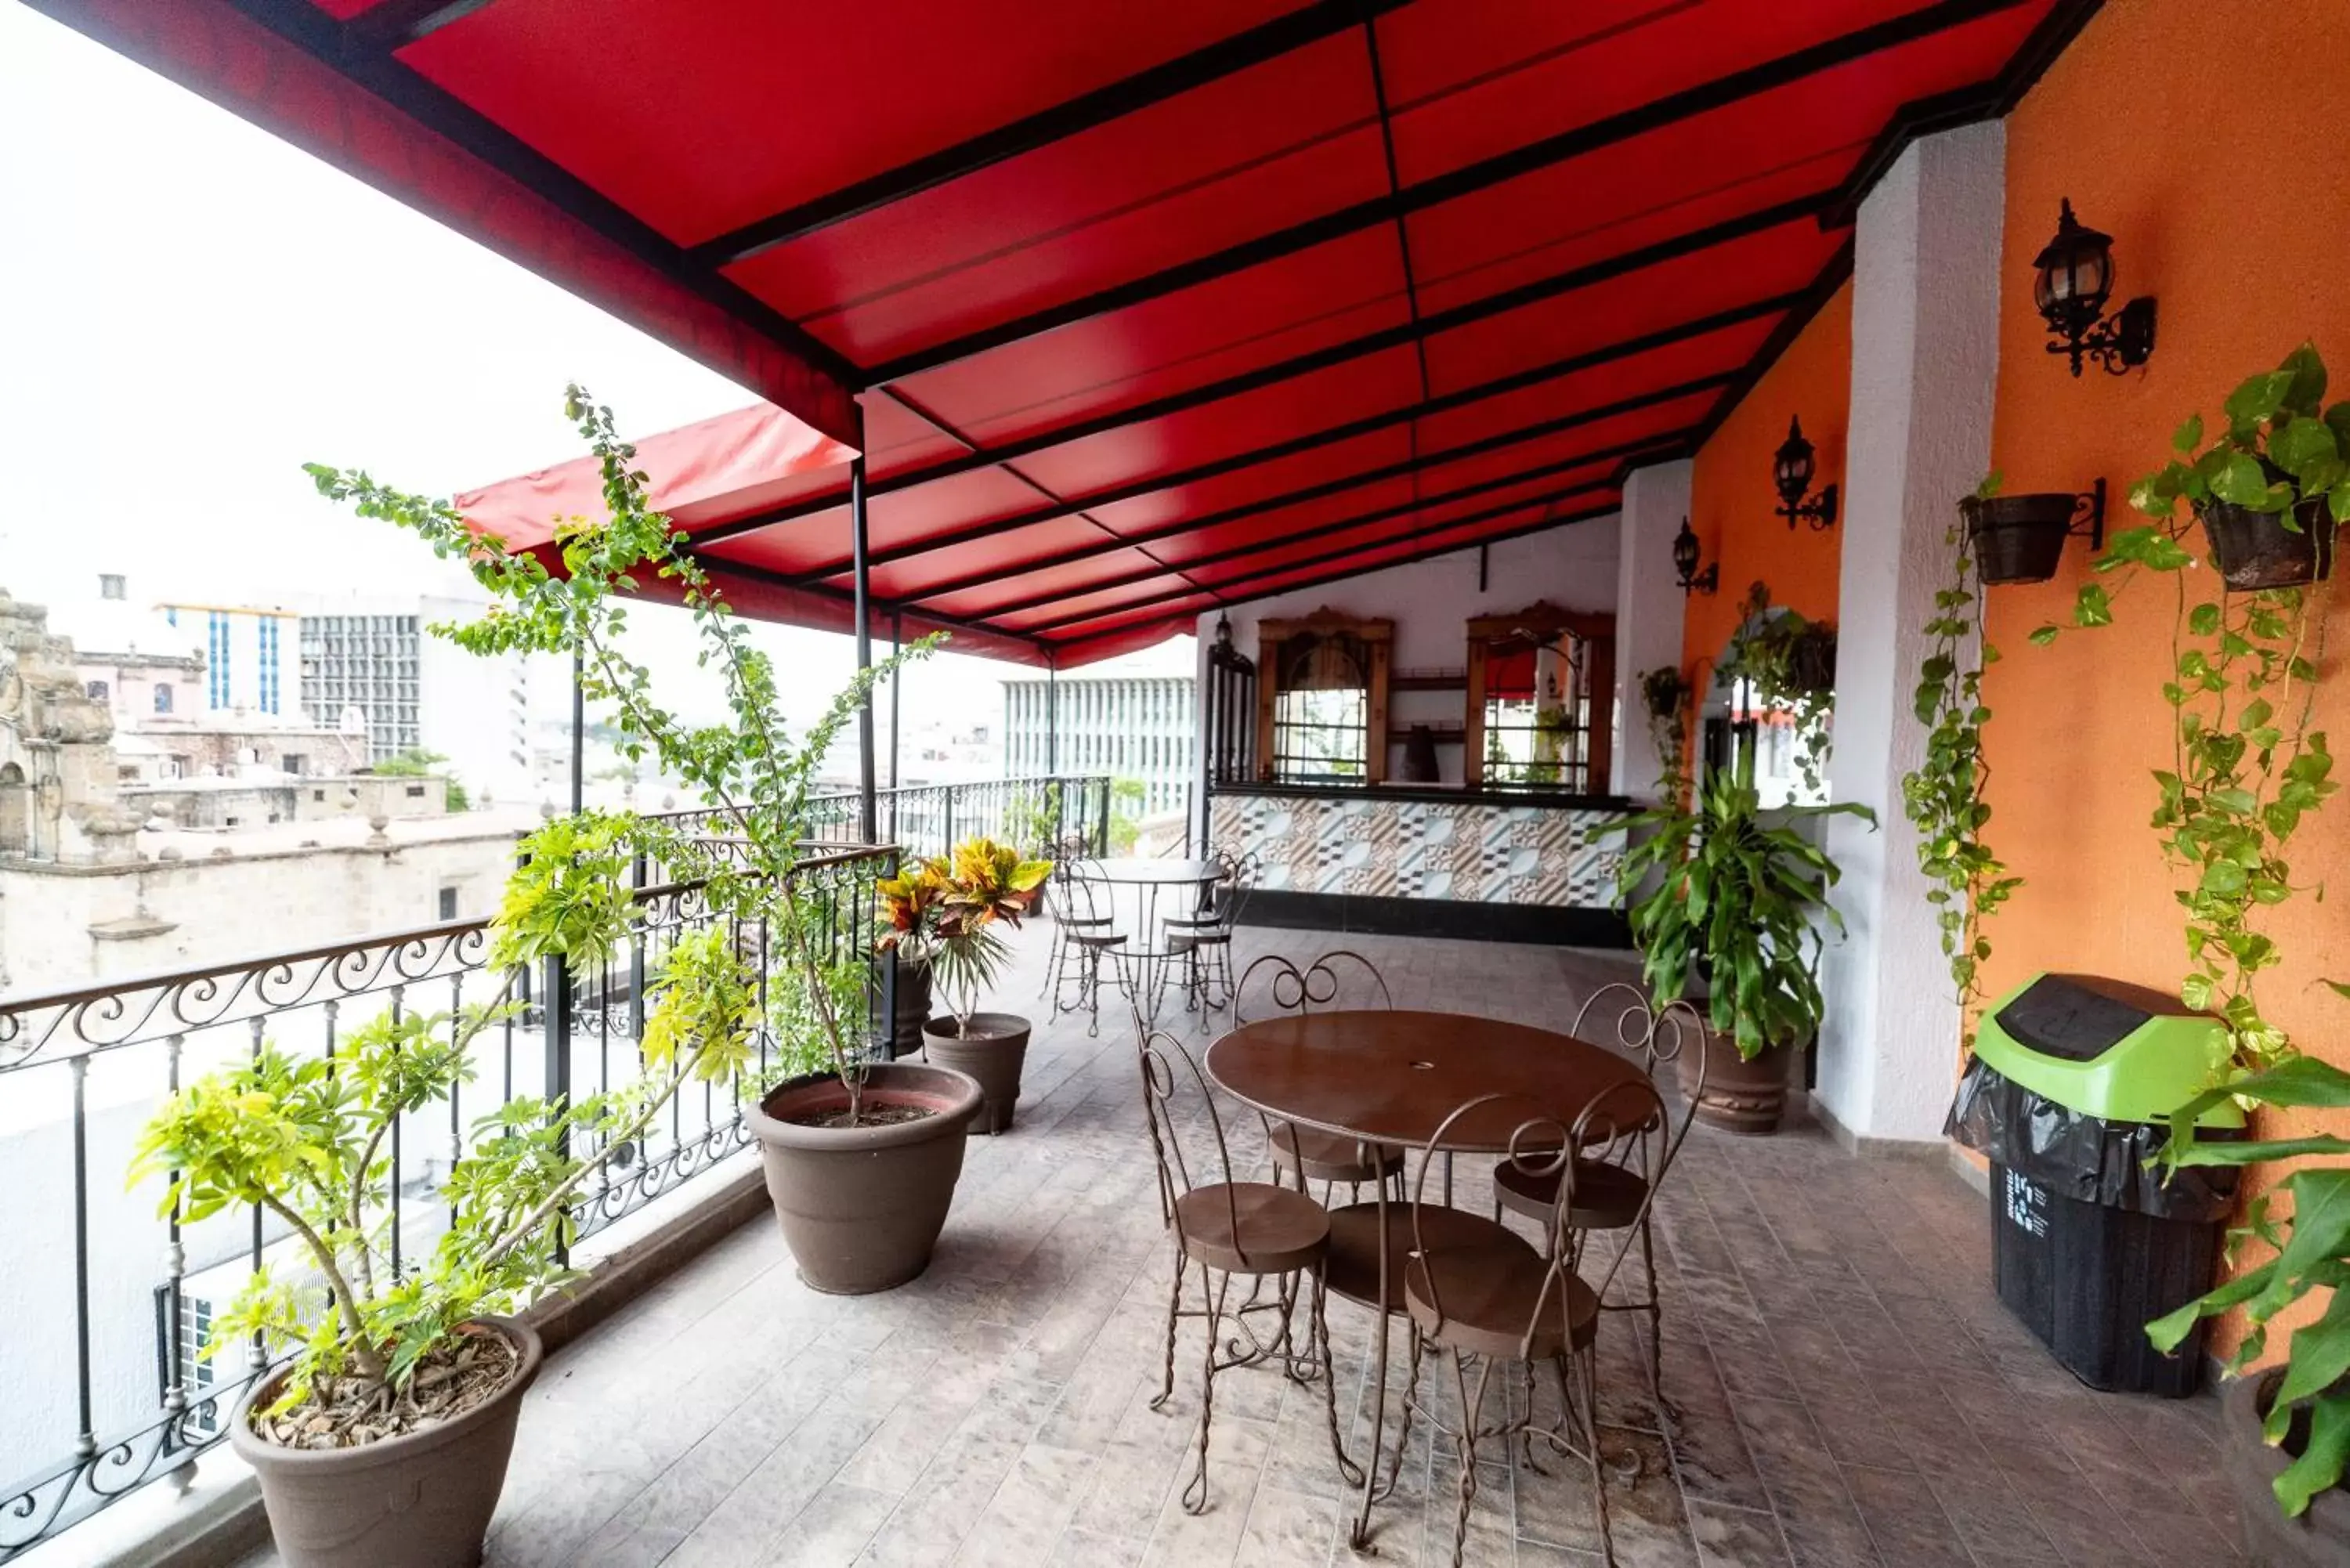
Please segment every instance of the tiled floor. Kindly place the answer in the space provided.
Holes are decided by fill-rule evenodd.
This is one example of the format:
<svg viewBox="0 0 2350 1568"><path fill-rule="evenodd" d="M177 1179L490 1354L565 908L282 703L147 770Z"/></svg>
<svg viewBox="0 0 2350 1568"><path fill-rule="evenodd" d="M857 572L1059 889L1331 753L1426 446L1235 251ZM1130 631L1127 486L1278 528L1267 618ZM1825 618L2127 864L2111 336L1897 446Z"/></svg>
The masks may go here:
<svg viewBox="0 0 2350 1568"><path fill-rule="evenodd" d="M1246 1369L1217 1381L1209 1511L1193 1518L1176 1504L1197 1420L1197 1326L1187 1325L1174 1406L1154 1414L1170 1254L1159 1221L1129 1040L1105 1023L1097 1041L1066 1019L1037 1032L1015 1131L972 1144L955 1209L931 1271L915 1284L877 1298L827 1299L798 1283L772 1222L749 1225L549 1366L530 1398L490 1564L1048 1565L1345 1563L1350 1503L1329 1457L1320 1391ZM1671 1443L1621 1428L1602 1432L1620 1474L1609 1486L1618 1557L1625 1564L2073 1566L2233 1563L2207 1398L2176 1404L2092 1394L2055 1366L1990 1294L1982 1200L1938 1164L1849 1158L1808 1128L1761 1141L1697 1133L1661 1204L1668 1389L1685 1414ZM1557 1023L1621 959L1495 945L1354 939L1384 970L1399 1002ZM1596 1563L1586 1475L1492 1464L1473 1509L1466 1561L1496 1568ZM1442 1563L1452 1523L1454 1463L1416 1438L1399 1499L1379 1510L1378 1563ZM1333 1302L1340 1386L1362 1449L1369 1315ZM1645 1420L1627 1318L1604 1327L1602 1380L1616 1412ZM1282 933L1285 950L1318 950L1324 940ZM1024 1006L1036 971L999 1000Z"/></svg>

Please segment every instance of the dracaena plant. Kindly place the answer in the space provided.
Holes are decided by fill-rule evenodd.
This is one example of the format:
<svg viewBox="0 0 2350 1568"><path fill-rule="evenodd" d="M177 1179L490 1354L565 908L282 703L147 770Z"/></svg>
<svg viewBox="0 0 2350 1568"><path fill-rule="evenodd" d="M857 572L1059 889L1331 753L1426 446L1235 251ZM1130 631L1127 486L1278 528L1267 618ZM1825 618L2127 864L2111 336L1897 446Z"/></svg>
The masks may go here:
<svg viewBox="0 0 2350 1568"><path fill-rule="evenodd" d="M768 933L784 974L758 975L748 955L733 948L710 952L692 987L754 994L764 979L796 991L847 1094L849 1124L859 1119L865 1057L861 1010L836 1005L837 978L827 972L824 906L805 897L796 873L812 838L809 797L827 753L879 680L903 661L926 656L941 639L925 639L855 678L804 734L795 736L780 722L777 673L691 553L690 536L650 505L649 476L635 465L636 448L619 437L611 411L576 385L567 389L566 410L599 464L605 516L565 520L556 537L562 572L473 526L448 503L386 487L363 472L307 466L322 495L418 535L442 557L463 562L494 603L478 621L432 628L474 653L548 652L575 656L587 698L608 705L628 763L650 757L702 794L717 824L687 829L670 820L608 813L618 852L645 856L679 881L693 883L716 923ZM649 670L627 656L623 639L632 604L646 581L660 581L691 615L704 666L718 671L728 713L723 722L694 723L657 697ZM612 896L598 877L568 879L572 896L586 902Z"/></svg>
<svg viewBox="0 0 2350 1568"><path fill-rule="evenodd" d="M2303 344L2276 370L2249 379L2225 400L2226 427L2207 447L2202 417L2191 417L2173 436L2178 457L2132 487L2131 504L2154 521L2116 534L2093 568L2116 587L2095 580L2079 589L2070 618L2074 628L2110 626L2124 587L2150 573L2174 584L2173 652L2161 693L2174 713L2174 765L2154 772L2159 800L2150 820L2169 861L2184 874L2178 891L2189 967L2180 994L2189 1008L2216 1010L2226 1019L2235 1064L2254 1071L2287 1054L2290 1042L2259 1008L2257 977L2282 961L2263 912L2301 894L2287 852L2310 815L2337 789L2325 732L2311 728L2325 628L2325 586L2265 589L2207 598L2189 586L2202 564L2180 543L2189 512L2215 500L2278 514L2284 526L2298 529L2311 514L2324 528L2350 514L2350 401L2324 406L2327 373L2314 347ZM2060 628L2049 624L2031 634L2036 644L2054 640Z"/></svg>
<svg viewBox="0 0 2350 1568"><path fill-rule="evenodd" d="M1929 641L1913 697L1913 712L1927 731L1924 758L1901 782L1905 814L1917 830L1918 865L1930 883L1926 898L1935 906L1940 940L1962 1010L1980 998L1979 970L1991 950L1983 925L2022 883L1992 851L1984 835L1992 812L1985 797L1990 773L1981 733L1991 714L1981 697L1982 672L2000 654L1981 634L1981 595L1964 529L1954 521L1945 535L1950 552L1950 581L1936 593L1935 614L1925 628ZM1998 490L1995 473L1975 493L1986 499Z"/></svg>
<svg viewBox="0 0 2350 1568"><path fill-rule="evenodd" d="M2255 1195L2228 1240L2231 1264L2254 1242L2270 1254L2211 1292L2147 1326L2156 1347L2168 1353L2187 1338L2198 1320L2241 1309L2248 1330L2227 1363L2238 1376L2252 1372L2267 1353L2274 1318L2314 1293L2324 1293L2324 1308L2290 1331L2279 1384L2264 1414L2263 1438L2272 1447L2298 1438L2300 1449L2272 1483L2279 1505L2289 1517L2302 1515L2317 1494L2340 1484L2350 1458L2350 1137L2327 1133L2251 1140L2197 1139L2196 1119L2231 1096L2258 1106L2301 1110L2350 1111L2350 1073L2312 1057L2296 1055L2219 1085L2175 1111L2161 1158L2168 1166L2238 1166L2289 1160L2293 1167L2277 1186ZM2291 1199L2289 1211L2277 1202L2280 1193Z"/></svg>
<svg viewBox="0 0 2350 1568"><path fill-rule="evenodd" d="M1841 920L1825 898L1841 873L1832 859L1791 825L1846 815L1874 823L1873 814L1857 803L1791 807L1765 815L1753 782L1753 750L1743 748L1736 766L1713 770L1698 783L1690 809L1669 805L1628 818L1625 829L1632 839L1620 865L1619 882L1646 981L1659 1007L1682 1000L1700 962L1705 966L1710 1023L1750 1061L1772 1047L1800 1044L1817 1032L1824 1007L1816 972L1827 929L1842 931Z"/></svg>
<svg viewBox="0 0 2350 1568"><path fill-rule="evenodd" d="M881 946L920 950L926 955L955 1019L957 1035L967 1034L981 995L1000 977L1010 955L1001 927L1017 927L1053 870L1052 861L1023 858L1017 850L985 837L972 837L955 846L950 857L929 860L914 875L915 885L896 895L883 883L884 898L908 910L909 925L899 928L893 906Z"/></svg>

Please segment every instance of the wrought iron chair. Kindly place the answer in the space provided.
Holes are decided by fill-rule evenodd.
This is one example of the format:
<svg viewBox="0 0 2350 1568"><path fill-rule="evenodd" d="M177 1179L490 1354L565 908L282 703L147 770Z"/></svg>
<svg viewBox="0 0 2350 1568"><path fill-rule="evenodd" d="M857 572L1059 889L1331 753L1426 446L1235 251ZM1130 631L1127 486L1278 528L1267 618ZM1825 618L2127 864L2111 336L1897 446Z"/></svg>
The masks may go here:
<svg viewBox="0 0 2350 1568"><path fill-rule="evenodd" d="M1413 1332L1406 1413L1416 1411L1455 1439L1461 1466L1451 1562L1459 1568L1469 1515L1476 1494L1479 1442L1523 1440L1528 1467L1542 1471L1534 1454L1536 1441L1588 1467L1605 1563L1616 1564L1597 1432L1596 1330L1602 1303L1630 1249L1619 1247L1596 1284L1581 1276L1583 1233L1570 1226L1586 1163L1575 1151L1624 1143L1642 1179L1642 1194L1628 1226L1643 1223L1673 1155L1665 1105L1652 1083L1644 1078L1617 1084L1584 1106L1570 1123L1514 1096L1493 1094L1475 1097L1452 1112L1431 1137L1411 1197L1412 1247L1403 1272L1404 1295ZM1461 1241L1441 1223L1456 1211L1426 1201L1428 1166L1465 1118L1482 1114L1510 1127L1504 1164L1556 1181L1558 1194L1541 1248L1511 1231ZM1444 1426L1441 1412L1420 1400L1421 1364L1430 1350L1450 1354L1459 1428ZM1513 1414L1509 1388L1503 1386L1500 1423L1483 1426L1485 1402L1496 1366L1509 1363L1519 1366L1523 1409ZM1545 1363L1556 1373L1560 1404L1556 1421L1545 1424L1536 1412L1535 1367ZM1467 1373L1471 1360L1479 1365L1473 1386Z"/></svg>
<svg viewBox="0 0 2350 1568"><path fill-rule="evenodd" d="M1284 955L1267 953L1252 961L1231 993L1236 1025L1249 1022L1243 998L1253 996L1274 1011L1296 1014L1349 1007L1393 1009L1392 995L1374 964L1351 950L1336 950L1323 954L1303 970ZM1295 1180L1301 1192L1313 1181L1322 1182L1326 1205L1336 1184L1347 1183L1355 1200L1363 1183L1388 1179L1398 1184L1396 1195L1399 1199L1406 1150L1393 1144L1372 1145L1336 1134L1267 1118L1265 1130L1277 1176Z"/></svg>
<svg viewBox="0 0 2350 1568"><path fill-rule="evenodd" d="M1128 934L1118 929L1109 884L1080 861L1071 863L1062 888L1061 908L1056 916L1056 932L1064 939L1058 960L1050 971L1051 1018L1056 1019L1064 1012L1088 1011L1088 1037L1097 1037L1104 955L1123 950ZM1113 982L1133 1001L1132 985L1121 965L1111 965ZM1078 990L1074 1002L1066 1000L1068 981L1075 980Z"/></svg>
<svg viewBox="0 0 2350 1568"><path fill-rule="evenodd" d="M1200 1067L1172 1034L1160 1031L1138 1035L1139 1063L1162 1207L1175 1242L1175 1268L1169 1303L1162 1388L1150 1406L1159 1411L1172 1397L1179 1318L1201 1316L1206 1330L1195 1471L1180 1497L1184 1509L1194 1515L1204 1511L1215 1376L1232 1366L1272 1361L1301 1385L1318 1376L1324 1386L1326 1424L1342 1474L1358 1484L1362 1472L1346 1454L1340 1432L1327 1328L1324 1263L1329 1227L1324 1210L1305 1195L1271 1183L1234 1180L1220 1113ZM1182 1134L1195 1121L1213 1136L1215 1165L1196 1181ZM1310 1279L1311 1298L1305 1345L1294 1349L1295 1312L1301 1285ZM1278 1310L1280 1325L1269 1342L1260 1337L1246 1315L1255 1310ZM1181 1307L1184 1281L1194 1262L1200 1269L1200 1307ZM1235 1275L1250 1282L1248 1300L1227 1314L1228 1292ZM1201 1116L1178 1112L1178 1097L1195 1090ZM1279 1282L1274 1297L1260 1296L1267 1279Z"/></svg>
<svg viewBox="0 0 2350 1568"><path fill-rule="evenodd" d="M1235 1004L1237 979L1231 956L1235 925L1260 877L1260 864L1254 854L1221 849L1211 856L1218 868L1201 908L1193 913L1163 917L1168 948L1184 956L1183 982L1187 1011L1210 1014ZM1214 993L1221 985L1222 1001Z"/></svg>
<svg viewBox="0 0 2350 1568"><path fill-rule="evenodd" d="M1638 1245L1642 1265L1635 1296L1602 1303L1602 1310L1641 1312L1648 1317L1647 1349L1651 1394L1662 1423L1676 1421L1679 1412L1664 1393L1661 1378L1661 1307L1655 1264L1648 1182L1626 1162L1629 1141L1621 1137L1577 1153L1572 1201L1564 1228L1581 1236L1598 1231L1626 1232L1622 1251ZM1702 1088L1705 1058L1702 1047L1703 1017L1685 1000L1655 1010L1642 988L1619 981L1598 989L1580 1007L1567 1032L1578 1039L1602 1044L1585 1031L1595 1012L1613 1007L1616 1047L1638 1058L1653 1084L1659 1072L1675 1065L1684 1047L1697 1051L1697 1088L1688 1095L1677 1125L1668 1125L1668 1164L1688 1134ZM1560 1197L1559 1172L1535 1170L1513 1160L1503 1160L1492 1170L1495 1220L1507 1210L1553 1228Z"/></svg>
<svg viewBox="0 0 2350 1568"><path fill-rule="evenodd" d="M1051 919L1051 934L1046 957L1045 981L1038 993L1041 998L1054 992L1065 980L1064 961L1071 954L1067 930L1076 913L1072 908L1074 898L1070 886L1076 866L1090 856L1089 839L1081 832L1064 835L1046 843L1045 857L1053 861L1055 869L1048 879L1046 902Z"/></svg>

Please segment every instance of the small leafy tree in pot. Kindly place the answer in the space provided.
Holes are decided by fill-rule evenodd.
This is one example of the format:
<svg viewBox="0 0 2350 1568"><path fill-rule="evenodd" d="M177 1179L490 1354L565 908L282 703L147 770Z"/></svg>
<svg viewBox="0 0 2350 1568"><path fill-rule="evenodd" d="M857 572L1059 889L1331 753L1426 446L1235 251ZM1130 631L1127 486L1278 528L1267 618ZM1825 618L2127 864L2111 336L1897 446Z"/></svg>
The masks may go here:
<svg viewBox="0 0 2350 1568"><path fill-rule="evenodd" d="M1815 1032L1824 1009L1815 972L1825 938L1820 923L1841 932L1841 920L1825 898L1841 872L1831 858L1795 830L1792 823L1847 815L1874 824L1873 813L1857 804L1799 806L1764 814L1753 781L1752 751L1747 748L1735 767L1713 770L1697 784L1692 810L1666 807L1635 815L1626 826L1635 836L1618 873L1647 981L1659 1006L1682 999L1701 963L1706 971L1709 1020L1749 1061L1771 1047L1803 1044ZM1630 895L1653 872L1659 880L1644 898Z"/></svg>
<svg viewBox="0 0 2350 1568"><path fill-rule="evenodd" d="M2249 1327L2228 1363L2232 1373L2257 1380L2238 1394L2259 1417L2261 1441L2282 1454L2262 1467L2276 1504L2289 1519L2306 1515L2314 1501L2339 1488L2350 1459L2350 1164L2297 1164L2277 1187L2255 1195L2230 1239L2231 1256L2254 1241L2272 1254L2200 1298L2147 1325L2155 1345L2168 1352L2186 1340L2198 1320L2241 1308ZM2175 1111L2162 1158L2166 1165L2238 1166L2350 1155L2350 1137L2326 1133L2241 1141L2198 1139L2196 1119L2228 1097L2284 1110L2350 1110L2350 1073L2313 1057L2293 1055L2215 1087ZM2269 1327L2278 1316L2317 1291L2328 1294L2324 1311L2293 1329L2274 1390L2259 1398L2259 1365L2269 1350ZM2350 1501L2336 1493L2324 1507L2326 1540L2350 1548ZM2280 1193L2292 1200L2289 1213L2277 1202ZM2257 1538L2261 1521L2247 1518Z"/></svg>
<svg viewBox="0 0 2350 1568"><path fill-rule="evenodd" d="M1016 850L983 836L957 845L949 858L928 861L919 874L923 886L919 907L930 916L926 932L917 919L918 945L931 965L953 1014L957 1035L969 1034L981 994L999 978L1010 954L998 923L1016 928L1055 868L1049 860L1024 859ZM904 949L906 940L894 930L883 941Z"/></svg>

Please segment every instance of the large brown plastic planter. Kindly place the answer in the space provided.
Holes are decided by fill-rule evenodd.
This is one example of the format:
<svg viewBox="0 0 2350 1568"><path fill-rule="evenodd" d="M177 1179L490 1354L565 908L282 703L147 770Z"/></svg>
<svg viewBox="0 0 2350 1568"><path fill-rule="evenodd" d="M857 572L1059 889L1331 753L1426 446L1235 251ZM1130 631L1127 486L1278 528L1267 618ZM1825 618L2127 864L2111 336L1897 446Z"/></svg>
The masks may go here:
<svg viewBox="0 0 2350 1568"><path fill-rule="evenodd" d="M2274 1449L2264 1444L2262 1428L2264 1414L2283 1373L2273 1368L2230 1380L2222 1388L2222 1468L2232 1490L2247 1559L2256 1568L2335 1568L2350 1560L2350 1492L2338 1487L2318 1494L2300 1518L2287 1518L2272 1490L2273 1481L2293 1459L2294 1442ZM2306 1443L2306 1421L2299 1421L2294 1435Z"/></svg>
<svg viewBox="0 0 2350 1568"><path fill-rule="evenodd" d="M1794 1051L1774 1045L1750 1061L1742 1057L1733 1038L1708 1028L1700 1033L1694 1048L1683 1048L1677 1059L1677 1073L1683 1096L1698 1094L1695 1114L1698 1120L1733 1133L1760 1136L1776 1133L1783 1120ZM1698 1071L1700 1055L1704 1065L1703 1086L1698 1089Z"/></svg>
<svg viewBox="0 0 2350 1568"><path fill-rule="evenodd" d="M922 1273L947 1217L962 1167L967 1126L983 1105L981 1085L968 1075L936 1065L895 1062L869 1068L862 1096L866 1106L918 1106L932 1113L917 1120L840 1128L800 1125L790 1119L847 1107L847 1092L831 1073L805 1075L780 1085L745 1116L761 1148L766 1184L786 1241L806 1284L827 1294L863 1294L893 1288Z"/></svg>
<svg viewBox="0 0 2350 1568"><path fill-rule="evenodd" d="M311 1450L283 1448L262 1440L249 1428L249 1411L275 1400L283 1384L283 1373L263 1384L230 1425L231 1447L256 1471L279 1560L289 1568L472 1568L482 1560L484 1541L502 1492L523 1399L542 1365L542 1343L532 1330L507 1318L487 1317L468 1327L504 1337L519 1354L518 1372L507 1385L485 1401L442 1425L353 1449Z"/></svg>
<svg viewBox="0 0 2350 1568"><path fill-rule="evenodd" d="M951 1015L929 1020L922 1027L927 1060L971 1075L982 1085L984 1099L983 1111L971 1125L972 1133L997 1134L1011 1127L1019 1094L1025 1053L1032 1033L1029 1020L1007 1013L980 1012L972 1015L969 1031L958 1033L958 1021Z"/></svg>

